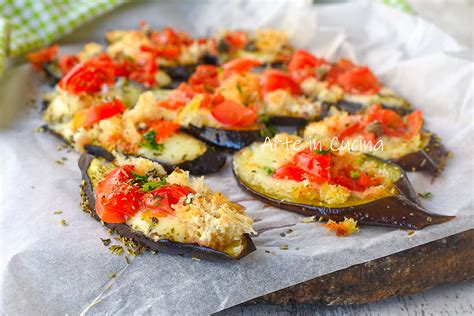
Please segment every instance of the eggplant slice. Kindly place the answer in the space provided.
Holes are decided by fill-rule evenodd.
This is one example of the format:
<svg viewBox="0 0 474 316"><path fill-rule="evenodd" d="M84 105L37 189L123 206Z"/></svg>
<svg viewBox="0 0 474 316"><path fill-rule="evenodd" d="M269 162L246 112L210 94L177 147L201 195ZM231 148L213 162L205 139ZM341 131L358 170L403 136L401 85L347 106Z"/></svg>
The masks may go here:
<svg viewBox="0 0 474 316"><path fill-rule="evenodd" d="M139 155L125 154L127 156L132 156L144 158L160 163L167 172L172 172L176 168L184 169L195 175L204 175L218 171L226 162L226 156L224 153L218 152L211 147L207 147L206 151L195 159L191 161L187 161L174 165L161 162L159 160ZM97 157L103 158L111 162L115 160L115 156L110 152L100 146L92 145L85 145L84 148L86 152Z"/></svg>
<svg viewBox="0 0 474 316"><path fill-rule="evenodd" d="M181 130L201 140L220 148L232 150L238 150L255 142L264 138L262 135L262 130L228 130L219 128L215 128L206 126L200 127L189 125L190 126L180 128Z"/></svg>
<svg viewBox="0 0 474 316"><path fill-rule="evenodd" d="M238 260L243 257L256 250L256 247L248 234L244 235L242 240L244 247L240 254L236 257L230 255L226 253L196 244L188 244L166 240L154 241L143 234L134 230L126 224L114 224L102 222L104 226L110 229L123 237L130 239L134 242L152 251L163 252L169 254L202 259L209 261L233 261ZM95 195L91 180L88 173L89 168L93 160L98 159L91 155L85 153L80 156L78 164L82 174L81 193L83 210L91 214L92 217L98 221L101 221L95 210Z"/></svg>
<svg viewBox="0 0 474 316"><path fill-rule="evenodd" d="M336 103L330 103L324 102L322 107L326 109L325 114L320 117L323 118L327 115L328 111L327 111L332 105L339 110L347 112L350 114L355 114L363 110L366 106L362 103L358 103L345 100L341 100ZM409 114L413 111L412 107L408 105L404 106L396 106L384 103L381 103L381 106L386 109L390 109L395 111L401 115L405 115Z"/></svg>
<svg viewBox="0 0 474 316"><path fill-rule="evenodd" d="M404 170L411 171L425 171L435 176L439 175L444 168L447 160L450 156L450 152L446 150L441 143L441 139L435 134L429 133L427 145L418 151L407 154L399 158L391 160L395 163L401 166Z"/></svg>
<svg viewBox="0 0 474 316"><path fill-rule="evenodd" d="M311 122L306 119L298 117L284 116L270 116L269 119L269 123L273 125L288 126L289 126L301 127Z"/></svg>
<svg viewBox="0 0 474 316"><path fill-rule="evenodd" d="M243 149L234 156L233 163L233 173L239 186L246 191L260 200L273 206L307 216L323 217L323 219L328 220L342 221L345 218L351 218L362 224L381 226L394 227L418 230L430 225L443 223L453 218L453 216L447 216L431 213L423 208L413 188L406 175L400 167L395 164L384 161L374 156L365 154L369 159L373 159L381 163L392 165L400 170L400 175L394 185L398 192L397 194L380 198L363 204L353 205L349 205L341 207L330 207L322 205L308 204L303 204L275 198L261 192L257 188L240 177L236 169L236 160L242 152L248 149Z"/></svg>
<svg viewBox="0 0 474 316"><path fill-rule="evenodd" d="M160 160L138 155L124 154L127 156L135 156L145 158L160 163L167 172L172 172L175 168L179 168L190 171L191 174L196 175L203 175L212 173L217 171L224 166L226 159L226 154L215 150L212 147L206 146L206 149L203 153L193 160L185 161L176 165L164 163ZM115 161L115 156L110 152L101 146L93 145L85 145L84 150L88 153L97 157L103 158L109 161ZM73 144L59 133L47 125L43 125L41 128L46 132L51 134L69 146L73 147Z"/></svg>

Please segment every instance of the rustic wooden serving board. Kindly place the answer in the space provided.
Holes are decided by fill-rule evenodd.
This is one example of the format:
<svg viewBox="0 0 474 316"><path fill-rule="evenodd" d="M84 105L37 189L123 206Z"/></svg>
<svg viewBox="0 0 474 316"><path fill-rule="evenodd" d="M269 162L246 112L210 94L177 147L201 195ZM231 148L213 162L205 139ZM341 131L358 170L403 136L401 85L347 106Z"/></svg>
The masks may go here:
<svg viewBox="0 0 474 316"><path fill-rule="evenodd" d="M474 229L463 232L378 259L360 264L295 285L266 295L245 303L250 304L268 303L277 304L300 303L323 305L361 304L375 301L389 297L412 294L423 291L443 283L464 281L474 278Z"/></svg>

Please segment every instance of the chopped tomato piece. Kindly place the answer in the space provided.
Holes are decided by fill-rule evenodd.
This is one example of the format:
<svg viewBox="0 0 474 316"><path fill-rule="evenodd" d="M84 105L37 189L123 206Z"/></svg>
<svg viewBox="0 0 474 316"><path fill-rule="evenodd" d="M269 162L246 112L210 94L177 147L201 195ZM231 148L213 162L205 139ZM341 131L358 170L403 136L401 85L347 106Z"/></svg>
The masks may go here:
<svg viewBox="0 0 474 316"><path fill-rule="evenodd" d="M228 32L224 37L225 40L234 50L241 49L245 46L248 40L247 35L245 32L235 31L233 32Z"/></svg>
<svg viewBox="0 0 474 316"><path fill-rule="evenodd" d="M382 183L382 179L378 178L373 178L363 171L359 170L349 164L341 168L334 168L330 171L332 171L331 178L332 178L331 183L343 186L350 190L354 191L361 192L372 186L378 185Z"/></svg>
<svg viewBox="0 0 474 316"><path fill-rule="evenodd" d="M221 123L226 126L233 127L242 127L250 125L254 123L257 118L257 116L251 108L248 108L241 104L231 101L224 101L213 108L211 112L214 118Z"/></svg>
<svg viewBox="0 0 474 316"><path fill-rule="evenodd" d="M137 61L128 58L120 61L115 64L115 76L122 76L143 84L147 87L153 87L156 83L156 73L158 69L155 60L153 56L149 56L148 58Z"/></svg>
<svg viewBox="0 0 474 316"><path fill-rule="evenodd" d="M346 72L351 70L356 67L350 60L345 59L341 59L335 64L331 66L326 76L326 80L331 84L337 83L337 80L339 76Z"/></svg>
<svg viewBox="0 0 474 316"><path fill-rule="evenodd" d="M301 168L288 164L290 165L285 165L276 169L274 174L273 175L274 178L279 179L291 180L300 182L301 181L305 180L305 172Z"/></svg>
<svg viewBox="0 0 474 316"><path fill-rule="evenodd" d="M288 74L279 70L268 70L263 73L261 80L262 90L262 94L264 95L270 92L281 89L285 90L294 95L297 95L301 93L301 89L297 83L293 81L292 77Z"/></svg>
<svg viewBox="0 0 474 316"><path fill-rule="evenodd" d="M360 122L361 121L357 121L352 124L348 126L338 135L338 139L341 141L349 137L356 135L360 137L364 140L369 142L373 144L376 144L376 138L374 133L372 132L367 132L365 129L365 125Z"/></svg>
<svg viewBox="0 0 474 316"><path fill-rule="evenodd" d="M179 46L171 45L165 45L163 46L153 46L155 47L147 46L142 46L139 48L143 51L152 53L152 54L154 58L159 57L161 57L167 59L173 59L177 58L180 54L181 50Z"/></svg>
<svg viewBox="0 0 474 316"><path fill-rule="evenodd" d="M106 119L116 115L122 112L126 109L122 102L117 99L113 100L113 101L85 109L75 113L72 121L73 129L77 129L81 127L89 127L95 124L104 119Z"/></svg>
<svg viewBox="0 0 474 316"><path fill-rule="evenodd" d="M405 137L409 139L415 136L420 133L423 123L423 115L421 111L417 110L406 116L405 117L406 122L408 131L407 132L405 136Z"/></svg>
<svg viewBox="0 0 474 316"><path fill-rule="evenodd" d="M127 219L129 217L133 216L140 209L140 200L143 194L138 187L131 185L127 181L133 178L131 172L135 168L131 165L124 165L108 173L102 181L100 181L96 189L96 201L95 206L97 215L99 216L101 220L107 223L124 223Z"/></svg>
<svg viewBox="0 0 474 316"><path fill-rule="evenodd" d="M308 147L300 152L293 158L293 163L305 171L312 182L316 182L320 183L329 181L330 177L330 172L329 174L331 155L328 153L321 154L313 151Z"/></svg>
<svg viewBox="0 0 474 316"><path fill-rule="evenodd" d="M179 109L183 107L198 93L192 87L185 83L181 83L165 100L158 102L158 106L166 108L171 110L175 110Z"/></svg>
<svg viewBox="0 0 474 316"><path fill-rule="evenodd" d="M27 57L30 62L35 69L41 69L41 68L43 64L51 62L57 58L58 49L58 45L52 45L52 46L44 48L44 49L34 52L28 54Z"/></svg>
<svg viewBox="0 0 474 316"><path fill-rule="evenodd" d="M356 94L372 94L376 93L381 89L381 85L377 79L371 71L366 67L358 67L343 73L337 78L337 82L345 91Z"/></svg>
<svg viewBox="0 0 474 316"><path fill-rule="evenodd" d="M174 134L180 129L180 125L170 121L162 120L158 120L160 121L155 121L150 124L149 125L149 130L154 130L156 134L156 142L158 143L165 139Z"/></svg>
<svg viewBox="0 0 474 316"><path fill-rule="evenodd" d="M155 31L150 32L150 39L154 44L163 45L187 45L192 44L193 41L187 33L177 31L170 27L165 27L161 32Z"/></svg>
<svg viewBox="0 0 474 316"><path fill-rule="evenodd" d="M100 91L103 85L109 85L114 83L115 75L114 66L110 58L107 55L103 54L93 58L83 63L78 64L74 67L63 77L59 83L60 88L74 94L79 94L83 92L92 93Z"/></svg>
<svg viewBox="0 0 474 316"><path fill-rule="evenodd" d="M235 73L244 73L248 72L251 68L257 67L263 65L260 61L249 58L237 58L222 65L223 72L222 74L222 78L224 79Z"/></svg>
<svg viewBox="0 0 474 316"><path fill-rule="evenodd" d="M297 83L301 83L307 78L316 76L316 68L322 65L328 63L323 59L318 58L308 52L304 50L297 50L293 55L289 63L288 68L291 73L292 77Z"/></svg>
<svg viewBox="0 0 474 316"><path fill-rule="evenodd" d="M197 192L191 188L187 186L174 184L170 184L159 187L148 193L143 196L142 200L144 211L142 214L146 217L162 217L168 215L173 215L174 211L172 205L178 204L181 199L187 197L190 193L194 194Z"/></svg>
<svg viewBox="0 0 474 316"><path fill-rule="evenodd" d="M216 66L210 65L198 65L194 73L190 77L188 81L191 86L196 89L200 91L205 91L212 92L215 88L219 86L218 71Z"/></svg>
<svg viewBox="0 0 474 316"><path fill-rule="evenodd" d="M288 65L288 69L291 71L302 70L300 69L311 68L315 68L327 62L323 59L321 59L316 57L310 53L304 50L298 50L296 51L295 51Z"/></svg>
<svg viewBox="0 0 474 316"><path fill-rule="evenodd" d="M308 147L297 153L293 158L292 162L277 169L273 175L274 178L298 181L302 181L306 179L314 183L327 183L330 179L330 171L331 155L328 153L317 153L313 151Z"/></svg>
<svg viewBox="0 0 474 316"><path fill-rule="evenodd" d="M66 56L62 56L59 60L59 64L58 65L60 70L63 75L67 74L71 69L79 63L79 59L77 56L73 55L64 55Z"/></svg>

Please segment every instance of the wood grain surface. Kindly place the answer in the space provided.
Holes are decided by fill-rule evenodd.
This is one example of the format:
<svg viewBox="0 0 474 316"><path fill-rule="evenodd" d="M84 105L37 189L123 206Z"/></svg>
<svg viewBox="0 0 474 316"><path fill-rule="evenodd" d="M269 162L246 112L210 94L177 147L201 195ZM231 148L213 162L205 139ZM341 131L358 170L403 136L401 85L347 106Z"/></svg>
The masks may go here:
<svg viewBox="0 0 474 316"><path fill-rule="evenodd" d="M255 305L266 306L270 304L284 306L300 306L297 308L304 308L304 304L310 304L322 306L360 304L377 301L389 297L418 293L444 283L460 282L474 278L474 229L435 241L401 252L331 273L264 296L243 304L241 307ZM470 309L473 313L472 302L466 304L466 312ZM235 307L231 310L235 312L239 308ZM472 294L472 282L470 288ZM396 300L404 300L400 298Z"/></svg>

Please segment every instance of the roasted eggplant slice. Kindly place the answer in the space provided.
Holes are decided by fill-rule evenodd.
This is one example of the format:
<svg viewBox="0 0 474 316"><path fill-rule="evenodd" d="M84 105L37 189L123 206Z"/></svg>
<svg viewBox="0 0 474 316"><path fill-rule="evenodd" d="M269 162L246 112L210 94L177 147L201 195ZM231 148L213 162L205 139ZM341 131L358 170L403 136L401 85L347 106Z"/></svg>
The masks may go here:
<svg viewBox="0 0 474 316"><path fill-rule="evenodd" d="M436 135L428 132L422 132L428 140L426 140L424 145L417 151L409 153L397 158L391 160L401 166L404 170L413 171L425 171L433 175L437 175L442 172L446 164L447 160L450 156L450 152L446 150L441 143L441 139Z"/></svg>
<svg viewBox="0 0 474 316"><path fill-rule="evenodd" d="M309 123L301 134L305 139L310 140L322 141L327 145L337 146L344 150L356 150L371 154L384 159L395 162L408 171L425 171L435 175L439 174L443 169L449 154L440 143L439 137L422 129L423 119L422 114L419 110L403 116L393 110L384 108L379 105L373 105L364 112L350 115L346 112L330 111L331 115L321 121Z"/></svg>
<svg viewBox="0 0 474 316"><path fill-rule="evenodd" d="M167 176L159 165L143 159L126 159L115 165L83 153L78 161L82 174L81 194L83 199L83 208L97 220L123 237L130 239L134 242L153 251L213 261L238 260L257 249L248 235L253 232L251 218L247 216L240 205L231 202L221 194L212 192L200 179L190 179L186 172L178 169ZM118 181L119 184L110 195L107 190L108 181ZM123 204L120 213L107 205L115 202ZM218 226L220 231L213 231Z"/></svg>
<svg viewBox="0 0 474 316"><path fill-rule="evenodd" d="M183 131L200 139L208 143L218 147L233 150L237 150L249 145L254 142L262 139L262 135L261 130L229 130L221 128L215 128L206 126L200 127L196 127L192 125L187 126L189 127L182 128Z"/></svg>
<svg viewBox="0 0 474 316"><path fill-rule="evenodd" d="M333 106L339 110L347 112L350 114L355 114L365 110L370 104L358 103L345 100L341 100L334 104L328 103L323 104L327 109ZM396 112L401 115L405 115L409 114L414 111L412 107L408 104L396 105L385 103L380 103L383 108L392 110ZM374 103L369 103L372 104Z"/></svg>
<svg viewBox="0 0 474 316"><path fill-rule="evenodd" d="M125 154L128 156L145 158L160 163L167 172L171 172L176 168L184 169L195 175L204 175L218 171L226 162L226 154L217 151L210 147L206 147L206 150L196 158L192 160L187 160L176 164L170 163L165 163L159 160L161 158L148 154L139 155L129 154ZM101 157L111 162L115 160L115 155L100 146L92 145L85 145L84 150L88 153L97 157Z"/></svg>
<svg viewBox="0 0 474 316"><path fill-rule="evenodd" d="M225 154L217 152L210 148L203 142L185 133L179 132L179 125L162 119L158 111L154 117L147 116L141 102L130 111L118 101L106 103L101 104L103 96L90 94L77 96L61 91L51 101L44 114L44 118L47 122L47 130L58 136L79 151L86 151L111 160L110 152L115 151L127 155L144 157L158 162L170 170L179 167L190 171L196 175L200 175L215 172L225 164L226 158ZM119 109L115 115L100 117L103 109L114 110L118 102ZM83 122L91 118L95 118L92 124L82 126ZM154 96L150 91L152 100ZM99 107L99 111L94 110Z"/></svg>
<svg viewBox="0 0 474 316"><path fill-rule="evenodd" d="M274 206L309 216L316 216L339 221L347 217L365 224L415 229L421 229L429 225L443 223L453 218L430 213L423 208L405 174L399 166L384 161L374 156L356 152L331 151L305 141L295 135L279 134L269 142L253 144L235 154L233 162L233 171L238 183L244 190Z"/></svg>

